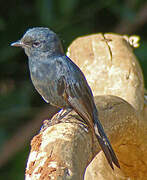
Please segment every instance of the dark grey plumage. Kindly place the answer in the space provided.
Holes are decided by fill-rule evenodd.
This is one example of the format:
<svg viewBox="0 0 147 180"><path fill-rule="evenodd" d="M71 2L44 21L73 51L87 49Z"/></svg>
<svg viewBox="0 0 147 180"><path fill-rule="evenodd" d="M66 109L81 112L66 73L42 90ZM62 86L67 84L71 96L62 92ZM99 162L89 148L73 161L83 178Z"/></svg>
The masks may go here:
<svg viewBox="0 0 147 180"><path fill-rule="evenodd" d="M66 109L71 108L75 110L86 122L90 128L94 130L97 138L102 149L112 169L113 169L113 163L118 167L120 167L119 163L112 148L100 122L98 119L98 115L91 90L82 72L74 62L65 55L64 54L61 43L56 34L47 28L37 27L28 30L24 35L21 40L11 44L14 46L21 46L25 51L29 59L29 67L32 81L36 89L44 99L47 102L55 106Z"/></svg>

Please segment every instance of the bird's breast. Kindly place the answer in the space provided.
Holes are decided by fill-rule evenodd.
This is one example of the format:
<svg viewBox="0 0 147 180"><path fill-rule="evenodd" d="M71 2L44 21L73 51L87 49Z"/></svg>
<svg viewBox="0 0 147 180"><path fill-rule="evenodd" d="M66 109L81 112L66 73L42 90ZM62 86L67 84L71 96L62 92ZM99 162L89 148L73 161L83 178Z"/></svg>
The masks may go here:
<svg viewBox="0 0 147 180"><path fill-rule="evenodd" d="M55 67L47 65L46 66L41 64L29 64L31 79L35 88L43 98L45 101L51 103L53 105L60 107L65 107L66 105L66 103L62 96L59 96L58 91L58 80Z"/></svg>

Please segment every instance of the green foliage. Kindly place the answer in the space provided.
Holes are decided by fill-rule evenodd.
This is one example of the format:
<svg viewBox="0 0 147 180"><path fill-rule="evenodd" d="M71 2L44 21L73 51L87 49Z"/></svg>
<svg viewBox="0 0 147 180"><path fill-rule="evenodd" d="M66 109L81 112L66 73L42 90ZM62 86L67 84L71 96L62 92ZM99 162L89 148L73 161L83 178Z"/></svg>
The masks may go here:
<svg viewBox="0 0 147 180"><path fill-rule="evenodd" d="M22 180L24 179L24 175L25 171L24 170L26 166L27 159L29 151L29 145L27 145L27 146L23 148L20 152L16 154L8 164L0 169L0 179L15 180Z"/></svg>
<svg viewBox="0 0 147 180"><path fill-rule="evenodd" d="M143 40L145 41L141 41L141 46L135 50L135 53L138 58L142 68L144 76L145 84L147 88L147 52L146 54L147 50L147 41Z"/></svg>
<svg viewBox="0 0 147 180"><path fill-rule="evenodd" d="M37 113L38 109L35 107L40 107L44 104L37 92L34 89L30 81L27 63L27 58L21 49L14 48L10 47L10 43L19 39L26 29L35 26L45 26L49 27L58 33L60 38L63 40L65 50L68 46L76 37L98 32L113 32L118 25L123 21L127 21L132 24L135 22L138 14L146 4L145 0L128 1L118 0L111 0L107 1L99 0L38 0L31 1L27 0L9 0L1 2L0 11L0 89L0 145L4 144L15 132L15 130L27 123L34 117L33 114ZM24 169L26 161L26 147L25 150L19 153L0 170L4 172L0 174L0 179L22 179L24 175ZM141 45L135 52L143 69L146 85L147 83L147 52L147 25L145 21L142 26L138 25L136 29L131 30L128 34L138 34L141 38Z"/></svg>

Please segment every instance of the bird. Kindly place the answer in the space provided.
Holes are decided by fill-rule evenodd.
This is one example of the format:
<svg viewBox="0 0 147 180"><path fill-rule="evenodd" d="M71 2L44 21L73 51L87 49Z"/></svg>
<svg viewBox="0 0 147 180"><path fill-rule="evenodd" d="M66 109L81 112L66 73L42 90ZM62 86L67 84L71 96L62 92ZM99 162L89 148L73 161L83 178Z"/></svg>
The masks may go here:
<svg viewBox="0 0 147 180"><path fill-rule="evenodd" d="M66 116L72 109L87 123L88 127L92 129L96 136L100 146L103 151L108 162L111 168L114 169L114 163L119 169L120 167L119 162L111 145L107 136L106 135L98 117L98 111L95 104L93 95L90 87L83 73L80 69L69 57L65 55L61 42L57 34L47 27L34 27L27 30L24 34L21 39L15 42L11 43L11 46L20 47L24 49L25 53L28 57L30 74L32 82L35 88L46 102L50 104L66 111Z"/></svg>

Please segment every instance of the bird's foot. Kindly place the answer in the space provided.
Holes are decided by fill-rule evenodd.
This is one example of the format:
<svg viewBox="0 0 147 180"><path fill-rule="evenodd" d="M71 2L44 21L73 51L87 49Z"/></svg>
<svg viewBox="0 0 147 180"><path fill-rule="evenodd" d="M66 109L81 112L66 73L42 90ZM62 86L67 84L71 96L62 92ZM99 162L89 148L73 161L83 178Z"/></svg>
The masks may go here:
<svg viewBox="0 0 147 180"><path fill-rule="evenodd" d="M42 132L49 127L50 127L56 124L60 123L60 121L56 118L51 118L53 119L44 120L43 123L42 128L41 126L40 132Z"/></svg>
<svg viewBox="0 0 147 180"><path fill-rule="evenodd" d="M47 119L49 120L45 120L44 119L43 124L40 129L40 132L42 132L49 127L53 125L52 121L50 120L52 119Z"/></svg>
<svg viewBox="0 0 147 180"><path fill-rule="evenodd" d="M40 132L42 132L49 127L54 125L57 124L64 122L66 122L66 120L64 120L64 116L65 117L73 110L70 108L66 108L68 109L62 109L58 112L56 116L51 119L45 120L44 119L43 124L40 130Z"/></svg>

